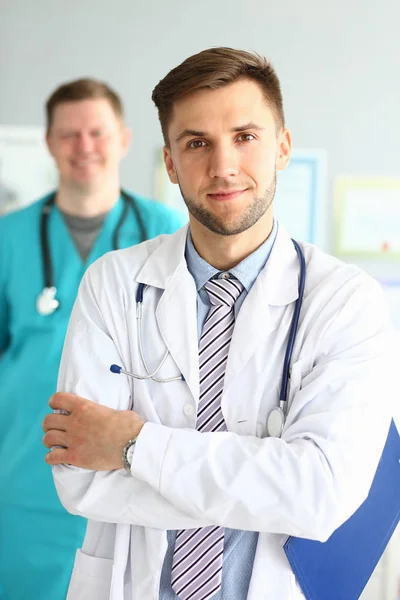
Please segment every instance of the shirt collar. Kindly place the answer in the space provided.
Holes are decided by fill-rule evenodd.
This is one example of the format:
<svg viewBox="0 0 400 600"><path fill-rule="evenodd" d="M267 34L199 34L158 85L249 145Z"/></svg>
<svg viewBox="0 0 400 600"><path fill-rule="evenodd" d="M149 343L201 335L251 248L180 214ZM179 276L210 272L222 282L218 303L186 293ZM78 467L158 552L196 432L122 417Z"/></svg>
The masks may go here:
<svg viewBox="0 0 400 600"><path fill-rule="evenodd" d="M229 273L240 281L248 293L263 268L267 262L275 241L278 230L278 222L274 220L273 228L267 240L256 250L248 256L236 266L229 270ZM186 241L185 256L188 270L194 279L197 291L198 292L208 280L217 276L221 272L204 260L197 252L194 246L189 227Z"/></svg>

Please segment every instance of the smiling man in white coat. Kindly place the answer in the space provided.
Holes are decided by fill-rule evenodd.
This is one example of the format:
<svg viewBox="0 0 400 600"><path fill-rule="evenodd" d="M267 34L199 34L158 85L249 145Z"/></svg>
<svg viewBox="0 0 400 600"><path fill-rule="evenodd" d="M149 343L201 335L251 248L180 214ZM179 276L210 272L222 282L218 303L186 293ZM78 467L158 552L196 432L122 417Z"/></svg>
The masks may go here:
<svg viewBox="0 0 400 600"><path fill-rule="evenodd" d="M277 171L289 165L292 137L285 126L280 82L269 62L256 54L216 47L190 57L161 80L153 92L165 140L164 161L171 181L179 185L190 214L190 226L131 248L107 254L90 267L84 276L67 331L57 392L49 402L56 413L45 416L44 439L60 499L68 511L89 518L83 549L78 550L67 600L286 600L303 597L282 547L290 535L325 541L358 508L367 496L385 441L390 420L387 363L391 335L380 286L357 267L346 265L312 245L299 242L306 266L305 288L293 351L284 420L277 410L274 424L269 415L279 404L282 369L299 290L300 264L293 241L272 215ZM137 377L110 372L112 363ZM137 320L137 300L142 311Z"/></svg>

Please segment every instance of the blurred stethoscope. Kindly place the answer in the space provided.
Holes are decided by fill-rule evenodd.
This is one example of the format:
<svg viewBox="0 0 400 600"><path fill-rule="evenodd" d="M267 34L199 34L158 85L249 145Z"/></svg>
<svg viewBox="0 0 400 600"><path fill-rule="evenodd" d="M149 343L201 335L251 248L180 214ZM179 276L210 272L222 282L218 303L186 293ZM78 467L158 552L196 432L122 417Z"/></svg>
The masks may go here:
<svg viewBox="0 0 400 600"><path fill-rule="evenodd" d="M306 273L306 266L304 254L300 246L297 241L292 240L298 255L300 269L298 289L298 297L295 304L283 365L283 369L279 399L279 406L274 407L269 414L267 422L267 428L269 436L274 437L280 437L285 423L286 415L286 406L288 387L290 376L290 367L296 335L298 327L304 292ZM150 372L143 350L142 337L142 315L143 293L147 286L143 283L139 283L136 295L137 315L137 329L139 353L146 375L135 374L122 369L119 365L113 364L110 367L111 372L118 374L124 374L135 379L142 380L151 379L160 383L165 383L179 380L184 381L183 375L176 376L164 379L157 378L156 375L159 371L168 357L169 353L167 349L158 366L153 372Z"/></svg>
<svg viewBox="0 0 400 600"><path fill-rule="evenodd" d="M56 199L56 193L53 193L44 204L42 210L40 228L41 247L44 281L44 288L38 296L36 303L37 312L41 315L45 316L50 315L58 309L60 302L56 297L57 291L54 280L52 263L49 242L48 221L50 213ZM147 240L145 224L134 197L129 195L121 189L120 194L124 202L124 206L123 211L114 231L112 246L115 251L119 248L119 239L120 231L127 218L129 207L133 210L137 221L140 233L140 242Z"/></svg>

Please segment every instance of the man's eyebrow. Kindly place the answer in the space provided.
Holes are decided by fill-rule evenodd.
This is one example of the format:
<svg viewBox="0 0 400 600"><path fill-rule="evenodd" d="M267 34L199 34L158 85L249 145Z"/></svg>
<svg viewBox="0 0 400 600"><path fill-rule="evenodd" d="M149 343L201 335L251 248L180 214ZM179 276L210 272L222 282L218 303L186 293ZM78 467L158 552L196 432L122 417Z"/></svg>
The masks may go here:
<svg viewBox="0 0 400 600"><path fill-rule="evenodd" d="M248 122L248 123L235 127L230 130L233 132L239 132L248 130L252 129L260 131L265 129L265 128L260 126L253 122Z"/></svg>
<svg viewBox="0 0 400 600"><path fill-rule="evenodd" d="M185 129L176 137L175 141L178 142L187 137L205 137L208 135L206 131L203 131L191 129ZM239 132L246 131L251 129L260 131L266 129L252 122L248 122L248 123L234 127L230 131L235 133Z"/></svg>
<svg viewBox="0 0 400 600"><path fill-rule="evenodd" d="M207 133L203 131L194 130L190 129L186 129L177 136L175 141L177 142L186 137L203 137L207 135Z"/></svg>
<svg viewBox="0 0 400 600"><path fill-rule="evenodd" d="M58 133L67 133L74 132L78 129L70 126L61 126L55 127L54 125L54 131L56 131Z"/></svg>

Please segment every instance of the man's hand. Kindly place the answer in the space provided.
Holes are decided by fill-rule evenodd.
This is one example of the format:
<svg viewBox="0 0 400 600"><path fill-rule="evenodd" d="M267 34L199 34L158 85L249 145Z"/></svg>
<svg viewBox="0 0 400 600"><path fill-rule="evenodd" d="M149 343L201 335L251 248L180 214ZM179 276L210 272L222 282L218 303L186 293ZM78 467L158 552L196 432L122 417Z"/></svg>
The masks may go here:
<svg viewBox="0 0 400 600"><path fill-rule="evenodd" d="M46 447L62 446L62 448L54 448L44 458L49 465L68 464L83 468L94 470L111 470L123 468L123 450L127 442L139 434L144 424L137 413L130 411L118 411L72 394L59 392L50 397L49 404L51 408L65 410L70 414L49 414L44 418L43 425L44 435L43 442Z"/></svg>

